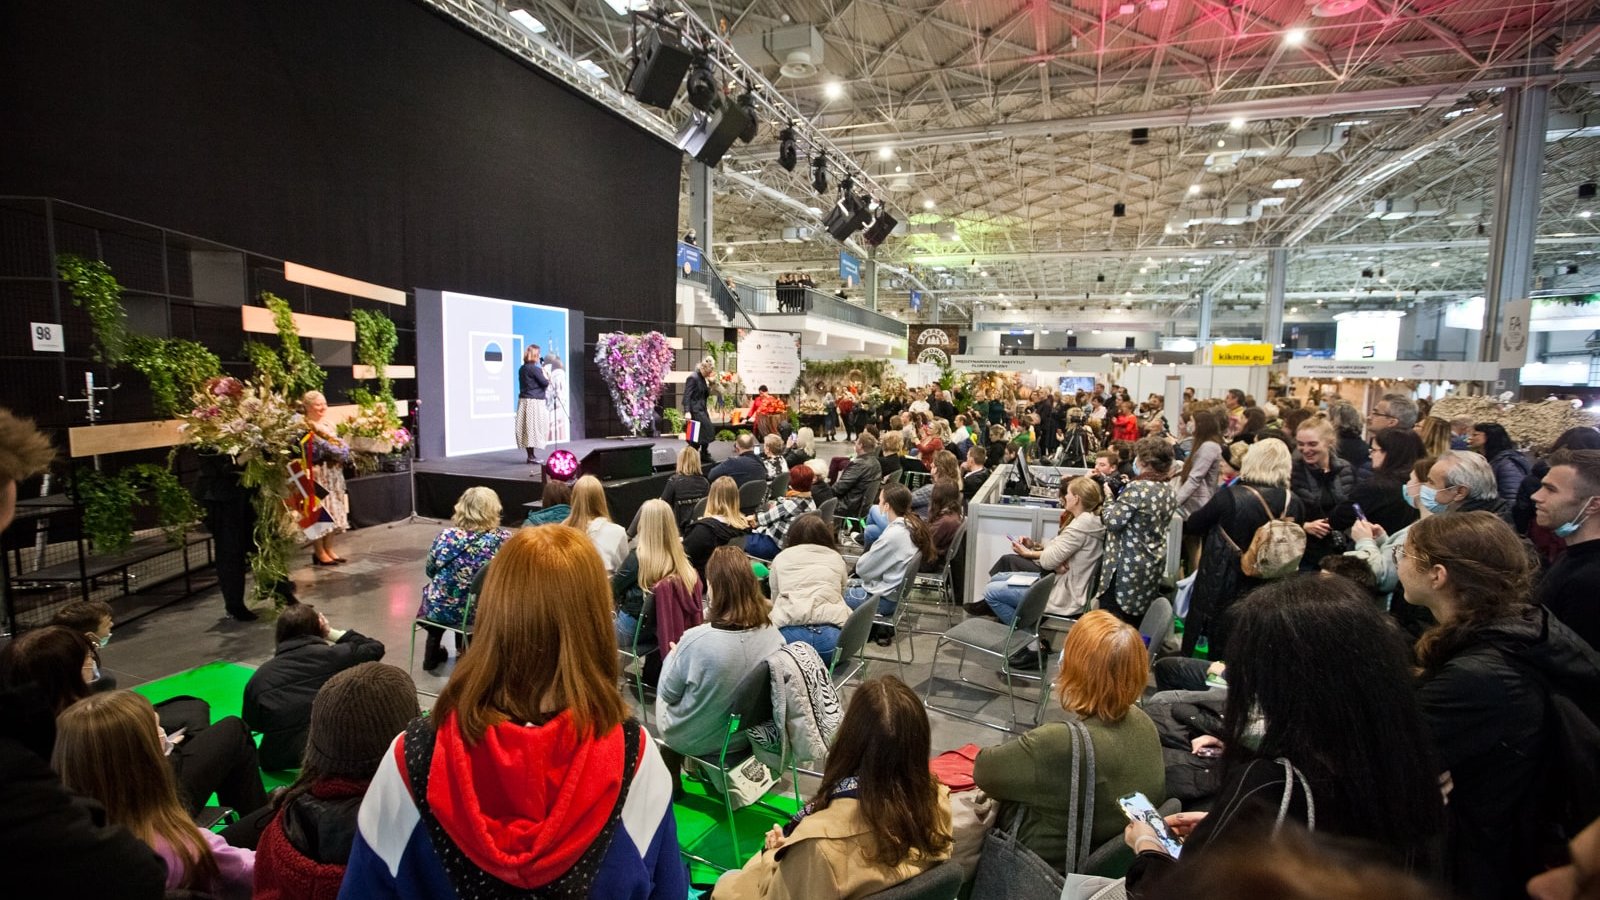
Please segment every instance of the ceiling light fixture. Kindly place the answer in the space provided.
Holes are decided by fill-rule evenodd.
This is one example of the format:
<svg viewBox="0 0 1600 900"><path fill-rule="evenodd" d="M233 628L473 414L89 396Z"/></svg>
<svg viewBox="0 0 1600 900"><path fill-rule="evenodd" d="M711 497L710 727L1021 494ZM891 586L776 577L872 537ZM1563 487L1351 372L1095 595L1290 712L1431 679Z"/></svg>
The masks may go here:
<svg viewBox="0 0 1600 900"><path fill-rule="evenodd" d="M934 210L936 205L933 199L929 198L924 200L922 205L925 210Z"/></svg>
<svg viewBox="0 0 1600 900"><path fill-rule="evenodd" d="M1241 131L1246 127L1247 123L1246 119L1242 116L1233 118L1230 123L1230 128L1235 131Z"/></svg>
<svg viewBox="0 0 1600 900"><path fill-rule="evenodd" d="M578 68L590 76L599 79L608 77L608 73L593 60L582 60L577 63Z"/></svg>
<svg viewBox="0 0 1600 900"><path fill-rule="evenodd" d="M831 100L841 99L844 95L844 89L842 84L837 81L827 81L823 87L823 92L826 99Z"/></svg>
<svg viewBox="0 0 1600 900"><path fill-rule="evenodd" d="M695 108L708 113L715 110L718 92L714 73L711 64L709 54L702 51L695 54L687 77L686 90L689 103Z"/></svg>
<svg viewBox="0 0 1600 900"><path fill-rule="evenodd" d="M878 148L877 155L880 160L889 160L893 158L894 153L892 148L887 146Z"/></svg>
<svg viewBox="0 0 1600 900"><path fill-rule="evenodd" d="M1308 37L1307 30L1303 28L1297 27L1288 30L1284 35L1284 42L1291 46L1302 46Z"/></svg>
<svg viewBox="0 0 1600 900"><path fill-rule="evenodd" d="M1188 186L1188 193L1192 195L1201 193L1202 188L1201 184L1195 183Z"/></svg>
<svg viewBox="0 0 1600 900"><path fill-rule="evenodd" d="M1282 178L1274 181L1271 186L1273 190L1286 190L1298 188L1303 184L1305 179L1301 178Z"/></svg>
<svg viewBox="0 0 1600 900"><path fill-rule="evenodd" d="M511 19L533 34L542 34L547 30L544 24L525 9L515 9L508 14Z"/></svg>
<svg viewBox="0 0 1600 900"><path fill-rule="evenodd" d="M828 187L827 168L827 155L825 151L819 153L812 161L811 166L813 175L812 180L812 186L817 193L822 194L826 192Z"/></svg>
<svg viewBox="0 0 1600 900"><path fill-rule="evenodd" d="M798 148L795 130L791 124L780 132L779 141L778 161L781 167L790 172L796 168L798 161Z"/></svg>

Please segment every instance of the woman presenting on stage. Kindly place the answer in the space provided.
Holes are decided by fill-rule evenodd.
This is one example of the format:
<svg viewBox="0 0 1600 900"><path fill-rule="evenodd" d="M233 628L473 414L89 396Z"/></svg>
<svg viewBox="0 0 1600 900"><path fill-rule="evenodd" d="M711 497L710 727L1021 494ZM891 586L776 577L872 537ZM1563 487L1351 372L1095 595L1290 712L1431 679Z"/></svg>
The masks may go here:
<svg viewBox="0 0 1600 900"><path fill-rule="evenodd" d="M548 357L550 369L548 375L550 383L547 391L549 412L548 442L554 444L570 442L570 420L568 394L568 377L561 357L553 351Z"/></svg>
<svg viewBox="0 0 1600 900"><path fill-rule="evenodd" d="M541 348L536 344L529 344L524 352L522 365L519 372L519 398L516 421L516 440L518 447L525 449L528 464L539 464L537 451L543 449L549 424L549 410L545 393L550 380L540 365Z"/></svg>
<svg viewBox="0 0 1600 900"><path fill-rule="evenodd" d="M336 428L325 420L328 404L323 393L311 390L302 396L303 421L314 438L311 456L313 476L316 484L326 493L317 499L326 516L303 532L313 546L313 557L315 565L334 565L348 561L331 551L331 535L349 530L349 506L343 467L349 456L348 445L338 436Z"/></svg>

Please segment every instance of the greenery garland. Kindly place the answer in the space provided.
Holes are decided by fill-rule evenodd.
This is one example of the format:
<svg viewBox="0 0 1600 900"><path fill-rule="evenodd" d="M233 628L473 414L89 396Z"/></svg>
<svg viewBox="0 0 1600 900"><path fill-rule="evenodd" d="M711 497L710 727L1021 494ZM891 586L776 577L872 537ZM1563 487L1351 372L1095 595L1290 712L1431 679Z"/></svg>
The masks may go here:
<svg viewBox="0 0 1600 900"><path fill-rule="evenodd" d="M815 381L834 382L844 382L852 371L859 371L863 384L870 385L881 384L890 367L888 361L879 359L848 359L823 361L813 360L806 360L803 364L801 379L808 389L814 389Z"/></svg>
<svg viewBox="0 0 1600 900"><path fill-rule="evenodd" d="M321 391L326 379L326 372L318 365L310 352L306 350L300 339L291 308L288 301L269 292L263 292L260 296L261 301L273 314L275 326L281 342L280 353L281 357L282 386L293 400L310 391ZM252 363L257 360L252 355Z"/></svg>
<svg viewBox="0 0 1600 900"><path fill-rule="evenodd" d="M221 374L221 365L218 357L199 342L175 338L156 338L133 334L127 338L127 363L146 377L151 387L153 407L159 415L176 416L185 411L185 406L194 392L209 379Z"/></svg>
<svg viewBox="0 0 1600 900"><path fill-rule="evenodd" d="M393 393L392 382L387 372L398 344L397 330L392 320L375 312L357 309L352 311L352 319L356 327L356 349L359 362L373 368L379 385L378 398L383 400L392 412L397 409Z"/></svg>
<svg viewBox="0 0 1600 900"><path fill-rule="evenodd" d="M74 490L83 508L83 530L97 553L117 554L131 547L136 506L152 506L156 511L157 523L164 531L169 542L179 546L187 529L200 518L200 510L190 494L169 469L155 464L141 463L109 475L92 469L80 469L74 483Z"/></svg>
<svg viewBox="0 0 1600 900"><path fill-rule="evenodd" d="M57 269L60 279L69 285L74 305L85 308L90 318L96 341L93 357L113 367L123 360L127 351L127 337L126 314L121 300L122 288L103 261L70 254L60 254L57 258Z"/></svg>

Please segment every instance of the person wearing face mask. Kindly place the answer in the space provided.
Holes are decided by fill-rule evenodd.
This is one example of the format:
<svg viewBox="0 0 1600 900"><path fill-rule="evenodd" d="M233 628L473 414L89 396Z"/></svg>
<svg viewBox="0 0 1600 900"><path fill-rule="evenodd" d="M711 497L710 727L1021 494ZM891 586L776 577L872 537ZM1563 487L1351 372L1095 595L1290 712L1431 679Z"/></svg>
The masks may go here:
<svg viewBox="0 0 1600 900"><path fill-rule="evenodd" d="M1535 521L1567 544L1566 551L1547 572L1534 593L1535 602L1546 608L1593 647L1600 647L1600 598L1594 587L1600 583L1600 450L1562 450L1553 456L1540 488L1533 496L1536 512Z"/></svg>
<svg viewBox="0 0 1600 900"><path fill-rule="evenodd" d="M1509 505L1499 499L1493 471L1481 455L1466 451L1450 451L1433 460L1425 459L1418 462L1403 494L1407 502L1416 507L1421 518L1458 512L1488 511L1509 522ZM1380 525L1367 521L1357 521L1350 527L1355 549L1349 552L1367 562L1377 579L1379 591L1391 592L1390 610L1398 621L1414 636L1433 624L1425 609L1404 602L1403 586L1398 578L1399 561L1404 551L1409 527L1391 535Z"/></svg>
<svg viewBox="0 0 1600 900"><path fill-rule="evenodd" d="M113 623L113 611L108 603L92 601L76 601L63 606L52 618L49 624L63 626L83 634L89 642L94 669L94 677L89 683L90 691L96 693L115 690L117 685L116 678L104 671L99 651L108 644L111 638Z"/></svg>
<svg viewBox="0 0 1600 900"><path fill-rule="evenodd" d="M1299 575L1267 583L1233 607L1223 738L1201 736L1192 744L1195 754L1222 752L1222 786L1209 812L1181 812L1165 818L1168 825L1185 842L1180 860L1168 855L1146 822L1128 823L1123 840L1139 855L1127 877L1127 895L1135 899L1165 894L1185 884L1189 870L1217 848L1262 837L1289 821L1310 826L1317 833L1366 841L1372 857L1421 875L1432 873L1445 823L1444 802L1436 783L1439 769L1411 683L1407 651L1403 640L1364 594L1348 580Z"/></svg>
<svg viewBox="0 0 1600 900"><path fill-rule="evenodd" d="M1557 693L1593 719L1600 690L1600 655L1545 609L1529 604L1530 558L1510 526L1484 511L1426 517L1411 527L1399 568L1407 602L1426 607L1438 622L1419 639L1415 652L1421 668L1415 693L1439 757L1441 784L1450 784L1449 805L1452 821L1446 855L1450 880L1464 898L1516 897L1522 884L1542 867L1559 832L1547 802L1548 778L1561 758L1557 740L1564 732L1551 712L1549 697Z"/></svg>

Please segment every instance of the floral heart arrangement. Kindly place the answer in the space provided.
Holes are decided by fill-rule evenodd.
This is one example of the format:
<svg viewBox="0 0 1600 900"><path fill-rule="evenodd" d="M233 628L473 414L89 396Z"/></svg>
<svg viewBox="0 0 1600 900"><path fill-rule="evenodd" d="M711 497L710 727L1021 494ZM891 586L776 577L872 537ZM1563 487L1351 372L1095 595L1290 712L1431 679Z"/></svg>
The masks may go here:
<svg viewBox="0 0 1600 900"><path fill-rule="evenodd" d="M644 334L609 333L600 336L597 342L595 361L608 386L616 409L625 427L634 435L645 434L653 424L655 405L661 394L666 376L674 363L674 351L660 332L652 331Z"/></svg>

